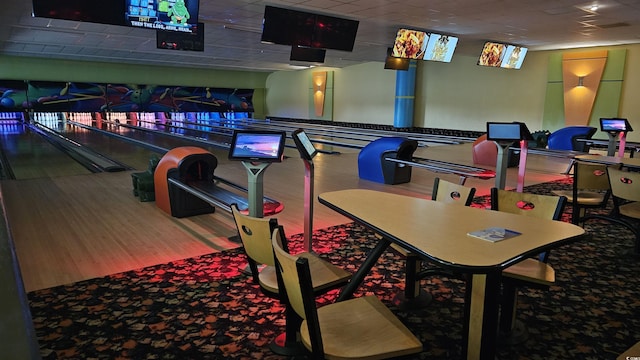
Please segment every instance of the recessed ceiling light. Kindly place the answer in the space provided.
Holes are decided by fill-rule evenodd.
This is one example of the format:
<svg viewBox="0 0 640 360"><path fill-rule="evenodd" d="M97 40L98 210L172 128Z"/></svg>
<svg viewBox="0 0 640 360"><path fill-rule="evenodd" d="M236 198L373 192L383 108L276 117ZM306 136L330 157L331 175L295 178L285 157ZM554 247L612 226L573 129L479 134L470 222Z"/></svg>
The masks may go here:
<svg viewBox="0 0 640 360"><path fill-rule="evenodd" d="M593 5L589 8L589 10L594 12L598 10L599 9L598 5L595 4Z"/></svg>

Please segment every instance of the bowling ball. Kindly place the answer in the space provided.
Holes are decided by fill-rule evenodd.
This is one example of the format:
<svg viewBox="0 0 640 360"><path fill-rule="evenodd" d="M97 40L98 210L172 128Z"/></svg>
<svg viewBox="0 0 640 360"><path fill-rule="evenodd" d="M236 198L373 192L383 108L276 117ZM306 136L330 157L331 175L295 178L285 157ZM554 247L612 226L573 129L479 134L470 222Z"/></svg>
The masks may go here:
<svg viewBox="0 0 640 360"><path fill-rule="evenodd" d="M9 98L4 98L0 99L0 106L3 107L7 108L11 108L15 107L15 103L13 99Z"/></svg>

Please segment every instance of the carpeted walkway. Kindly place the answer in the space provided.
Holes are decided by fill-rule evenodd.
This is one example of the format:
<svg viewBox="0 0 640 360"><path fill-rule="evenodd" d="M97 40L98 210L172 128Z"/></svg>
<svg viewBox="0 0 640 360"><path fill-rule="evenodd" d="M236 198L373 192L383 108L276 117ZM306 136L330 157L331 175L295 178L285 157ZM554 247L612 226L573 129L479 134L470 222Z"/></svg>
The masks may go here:
<svg viewBox="0 0 640 360"><path fill-rule="evenodd" d="M268 343L283 330L283 309L278 302L265 297L246 275L238 270L244 268L245 258L240 250L231 250L29 293L32 314L43 359L284 359L269 352ZM591 236L580 242L560 247L551 253L550 262L556 270L557 283L548 291L522 289L517 317L528 327L530 335L527 341L516 346L499 346L497 359L613 359L640 339L640 260L624 253L632 249L634 235L619 227L592 220L586 227ZM373 293L380 297L423 342L424 352L410 359L460 359L464 284L456 279L437 277L423 281L423 287L433 295L434 301L425 309L403 312L391 304L391 297L403 287L403 259L390 249L381 259L356 295ZM314 250L340 266L355 271L375 242L375 236L358 226L346 224L316 232ZM570 186L567 180L525 188L527 192L543 193ZM290 236L292 252L301 246L302 235ZM333 292L318 301L322 303L333 301L338 292ZM474 206L486 206L486 198L477 198Z"/></svg>

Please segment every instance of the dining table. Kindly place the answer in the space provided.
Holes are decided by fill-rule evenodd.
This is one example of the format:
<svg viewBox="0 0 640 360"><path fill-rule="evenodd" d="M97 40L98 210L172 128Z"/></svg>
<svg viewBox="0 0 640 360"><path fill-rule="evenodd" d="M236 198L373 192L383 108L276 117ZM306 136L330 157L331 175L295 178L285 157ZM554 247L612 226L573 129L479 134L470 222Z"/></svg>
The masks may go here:
<svg viewBox="0 0 640 360"><path fill-rule="evenodd" d="M341 301L352 297L373 266L385 266L377 262L391 243L396 243L425 259L430 260L438 265L466 275L462 351L464 359L495 359L497 341L500 294L502 270L526 258L579 239L585 235L585 229L570 223L531 217L479 208L457 206L424 198L366 189L347 189L321 193L318 197L319 202L377 234L378 241L348 283L339 294L337 301ZM516 235L497 241L474 237L469 234L491 228L502 229Z"/></svg>

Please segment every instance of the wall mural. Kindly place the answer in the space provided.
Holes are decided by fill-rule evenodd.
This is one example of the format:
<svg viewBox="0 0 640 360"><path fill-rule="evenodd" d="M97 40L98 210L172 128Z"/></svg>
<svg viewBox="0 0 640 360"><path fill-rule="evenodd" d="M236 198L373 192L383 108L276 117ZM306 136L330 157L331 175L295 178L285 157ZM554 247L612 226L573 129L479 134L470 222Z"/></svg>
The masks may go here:
<svg viewBox="0 0 640 360"><path fill-rule="evenodd" d="M0 80L0 112L9 111L75 112L94 112L101 111L136 112L254 112L252 101L253 89L237 89L206 87L191 87L129 84L110 84L34 81Z"/></svg>

